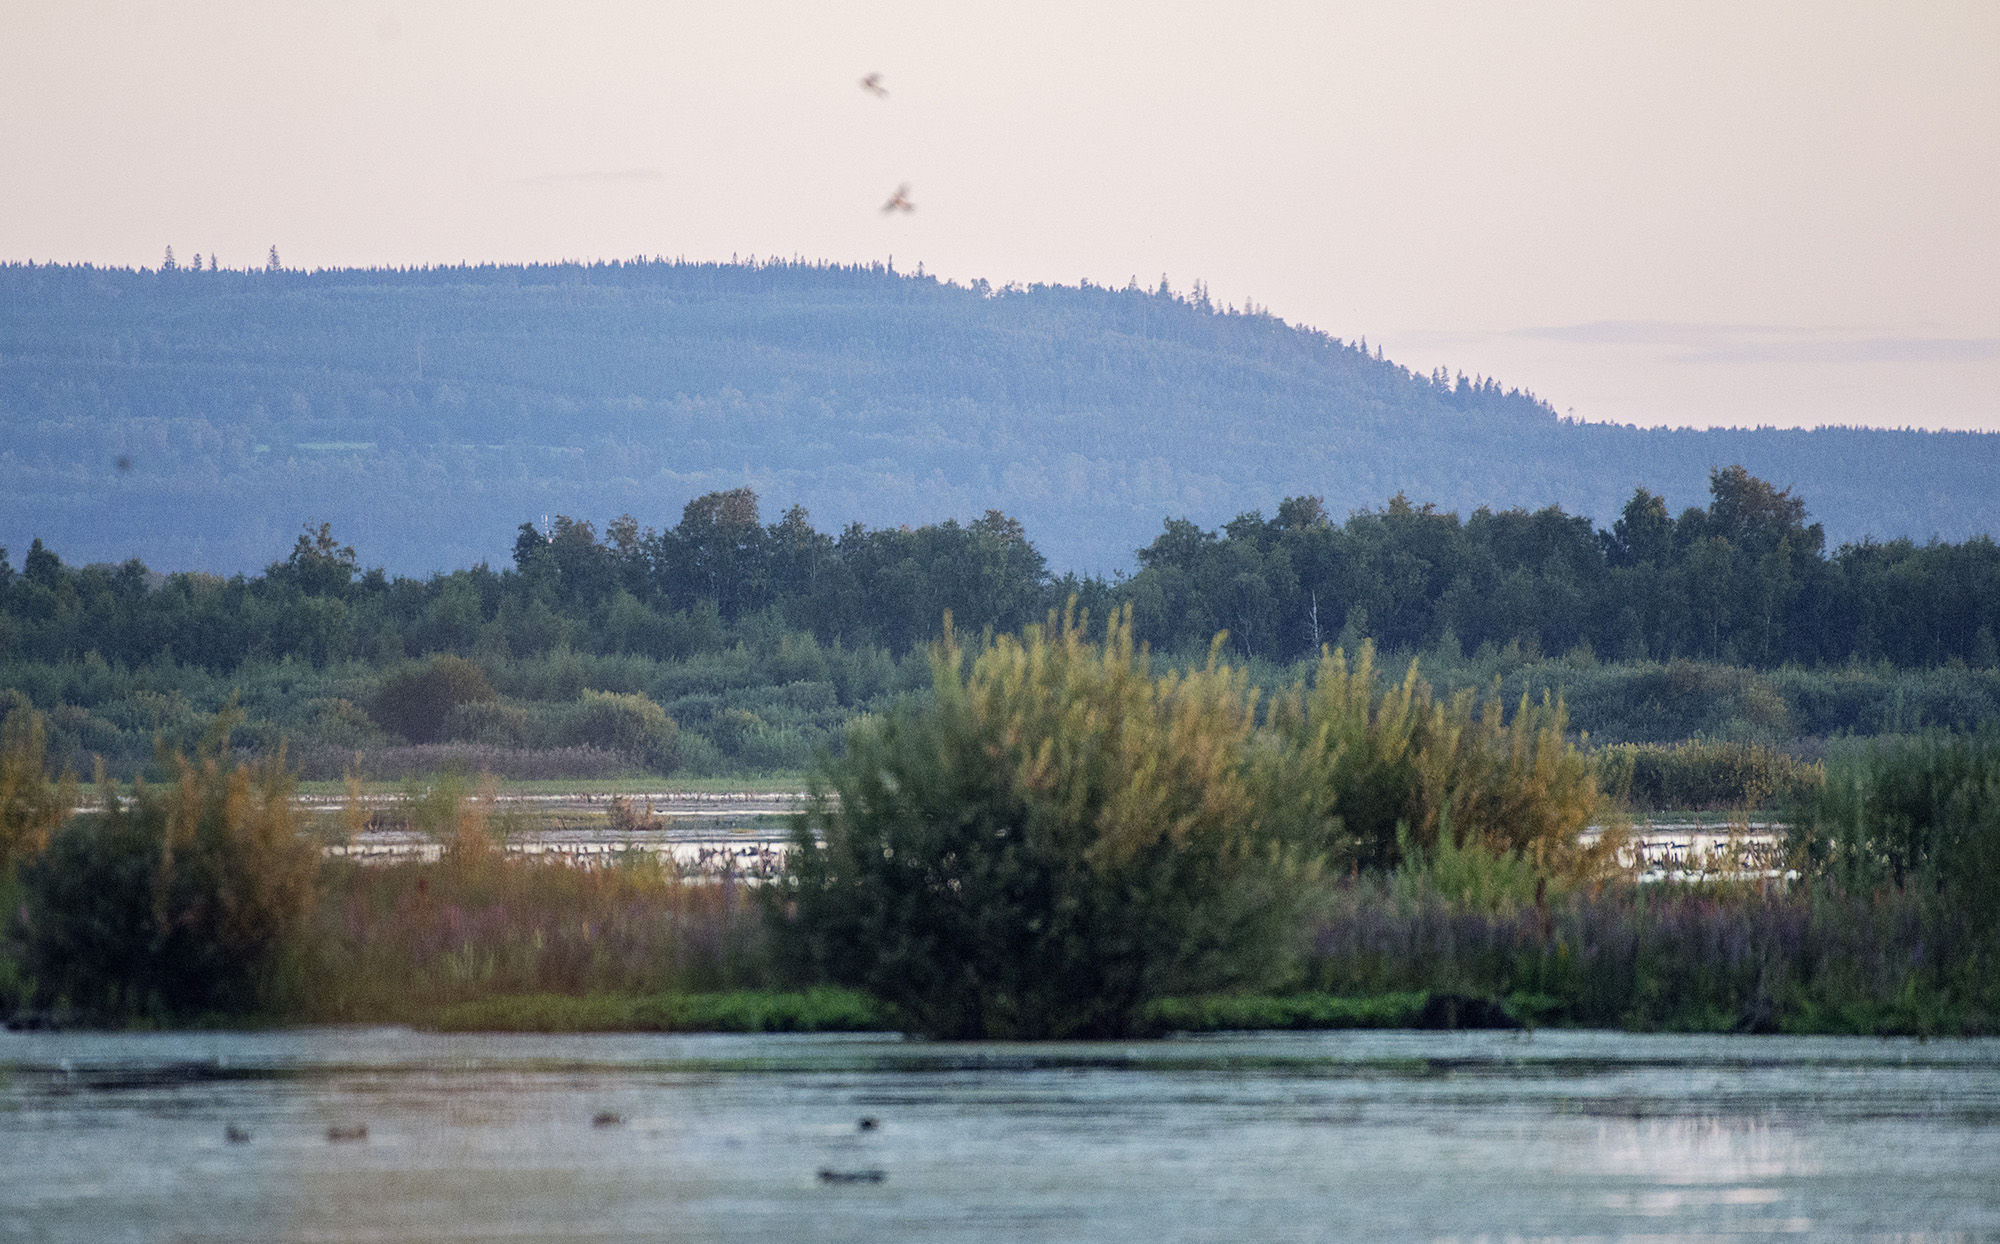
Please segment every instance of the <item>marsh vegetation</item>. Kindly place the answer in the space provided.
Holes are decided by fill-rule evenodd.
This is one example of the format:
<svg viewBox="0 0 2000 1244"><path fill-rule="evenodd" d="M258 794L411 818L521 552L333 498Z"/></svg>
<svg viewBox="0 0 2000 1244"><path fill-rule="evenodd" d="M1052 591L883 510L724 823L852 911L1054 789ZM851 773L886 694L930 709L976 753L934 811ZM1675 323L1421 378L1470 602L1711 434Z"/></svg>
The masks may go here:
<svg viewBox="0 0 2000 1244"><path fill-rule="evenodd" d="M205 1016L340 1019L619 1015L803 1026L877 1021L951 1038L1114 1036L1256 1014L1383 1017L1366 997L1513 1022L1943 1031L1995 1027L1999 563L1993 543L1825 547L1801 500L1734 467L1712 473L1710 505L1674 516L1642 489L1609 531L1555 510L1447 514L1400 499L1337 524L1312 497L1208 531L1172 520L1126 580L1056 577L1014 519L819 533L797 507L767 525L747 488L698 496L668 530L566 519L518 530L512 567L391 580L318 524L259 577L154 576L141 565L71 568L37 540L17 575L0 552L0 675L7 699L0 868L7 933L0 987L12 1010L170 1024ZM497 779L736 778L782 770L812 775L786 870L773 885L705 884L643 859L586 871L544 867L493 849L511 826L490 787ZM1647 887L1619 860L1627 817L1693 811L1789 825L1765 873ZM403 784L392 815L437 857L382 866L319 858L309 839L358 829L362 805L308 835L292 795L298 778ZM633 998L740 998L747 989L792 999L781 1007L634 1003Z"/></svg>
<svg viewBox="0 0 2000 1244"><path fill-rule="evenodd" d="M1329 655L1312 677L1267 698L1217 653L1199 668L1154 668L1122 615L1096 629L1075 615L1024 631L931 650L931 688L851 727L844 750L823 760L788 873L776 885L698 884L643 862L583 871L496 853L492 806L472 783L441 784L410 811L445 847L437 862L370 866L320 859L293 825L283 761L234 759L221 722L190 757L162 753L173 782L139 783L82 815L46 764L37 711L16 701L5 723L10 859L4 1001L24 1017L105 1024L378 1019L456 1026L845 1028L874 1023L947 1037L1132 1035L1178 1027L1511 1023L1750 1031L1992 1032L2000 1015L1999 733L1933 734L1842 751L1788 794L1795 881L1641 885L1615 865L1612 834L1585 845L1579 830L1619 819L1606 768L1565 736L1563 703L1437 692L1411 667L1398 682L1374 676L1372 651Z"/></svg>

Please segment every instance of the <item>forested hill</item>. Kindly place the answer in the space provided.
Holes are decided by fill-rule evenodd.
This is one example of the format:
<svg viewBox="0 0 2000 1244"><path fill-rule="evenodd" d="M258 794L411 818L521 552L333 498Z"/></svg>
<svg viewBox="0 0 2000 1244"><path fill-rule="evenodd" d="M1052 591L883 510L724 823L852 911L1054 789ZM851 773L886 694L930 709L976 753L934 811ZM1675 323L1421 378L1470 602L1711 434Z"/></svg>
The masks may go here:
<svg viewBox="0 0 2000 1244"><path fill-rule="evenodd" d="M516 525L552 514L631 514L665 526L697 494L749 484L773 506L804 505L821 528L969 518L993 508L1023 520L1057 570L1126 570L1168 516L1210 524L1290 496L1319 495L1336 515L1402 492L1452 508L1558 505L1607 525L1640 483L1680 506L1703 498L1712 467L1735 463L1809 497L1833 544L1866 536L1958 539L2000 528L2000 435L1852 430L1645 430L1561 420L1546 403L1493 382L1415 374L1350 342L1162 290L1090 287L968 288L874 266L650 264L257 273L0 265L0 544L41 536L76 560L139 558L166 569L250 570L283 556L304 518L327 520L372 563L411 573L506 558Z"/></svg>

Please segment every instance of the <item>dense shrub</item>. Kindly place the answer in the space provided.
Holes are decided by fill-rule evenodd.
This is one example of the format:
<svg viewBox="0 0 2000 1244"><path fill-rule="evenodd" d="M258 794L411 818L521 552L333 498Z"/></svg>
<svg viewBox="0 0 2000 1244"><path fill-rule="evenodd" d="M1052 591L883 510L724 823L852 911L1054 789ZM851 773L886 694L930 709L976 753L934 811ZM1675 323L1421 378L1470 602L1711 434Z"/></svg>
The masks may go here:
<svg viewBox="0 0 2000 1244"><path fill-rule="evenodd" d="M1827 877L1856 892L1891 885L1936 894L1982 923L1992 936L2000 939L2000 729L1991 725L1972 734L1936 733L1868 744L1831 757L1824 786L1801 807L1793 833L1795 842Z"/></svg>
<svg viewBox="0 0 2000 1244"><path fill-rule="evenodd" d="M1351 665L1339 649L1321 659L1311 686L1298 685L1274 699L1269 720L1287 753L1284 779L1289 797L1303 801L1319 831L1319 847L1333 863L1385 868L1399 862L1406 842L1433 847L1442 835L1531 858L1540 869L1575 866L1575 837L1601 810L1598 788L1590 763L1564 739L1567 718L1561 701L1521 699L1510 719L1495 693L1479 703L1469 690L1439 700L1411 664L1402 682L1384 689L1375 675L1373 647L1364 641Z"/></svg>
<svg viewBox="0 0 2000 1244"><path fill-rule="evenodd" d="M528 744L530 732L530 713L524 706L493 700L477 700L456 704L447 718L442 732L452 741L507 747L519 747Z"/></svg>
<svg viewBox="0 0 2000 1244"><path fill-rule="evenodd" d="M1793 806L1812 796L1825 782L1824 766L1760 744L1692 741L1669 746L1625 744L1602 749L1595 757L1601 784L1614 795L1621 794L1638 810L1743 810Z"/></svg>
<svg viewBox="0 0 2000 1244"><path fill-rule="evenodd" d="M74 777L66 772L60 780L52 780L48 771L44 719L18 691L10 690L0 697L0 1017L11 1015L31 989L15 953L19 904L18 868L42 853L52 830L70 815L78 797Z"/></svg>
<svg viewBox="0 0 2000 1244"><path fill-rule="evenodd" d="M161 788L136 783L128 804L109 789L103 810L73 818L54 835L47 850L24 870L26 963L44 1001L64 1000L85 1012L107 1017L146 1015L165 1017L254 1010L271 1003L278 957L312 910L318 852L296 829L282 753L256 765L228 765L223 759L230 720L226 717L211 731L193 761L177 754L163 759L175 779Z"/></svg>
<svg viewBox="0 0 2000 1244"><path fill-rule="evenodd" d="M438 741L454 709L464 704L496 698L485 672L470 661L448 654L439 654L420 664L406 667L385 678L376 696L373 717L387 728L416 744Z"/></svg>
<svg viewBox="0 0 2000 1244"><path fill-rule="evenodd" d="M1127 1032L1149 998L1281 980L1287 966L1282 930L1299 878L1327 865L1377 869L1424 852L1455 861L1464 847L1529 881L1591 869L1607 846L1584 850L1576 839L1602 807L1592 764L1566 740L1562 703L1522 699L1510 718L1496 696L1435 698L1412 664L1401 684L1382 688L1366 641L1351 664L1338 650L1322 659L1313 678L1278 695L1261 725L1244 674L1215 664L1156 678L1132 649L1129 623L1119 619L1100 648L1086 643L1072 621L989 642L963 674L957 650L940 651L932 697L859 726L826 775L837 802L822 795L800 830L823 829L826 848L795 853L793 932L810 964L836 981L878 991L918 1028L951 1036Z"/></svg>
<svg viewBox="0 0 2000 1244"><path fill-rule="evenodd" d="M360 748L379 745L384 739L383 731L361 706L344 697L322 697L307 701L303 707L303 723L314 739L321 744L344 748Z"/></svg>
<svg viewBox="0 0 2000 1244"><path fill-rule="evenodd" d="M772 892L791 951L811 970L878 996L907 1027L945 1037L1043 1038L1131 1033L1151 998L1223 988L1270 986L1284 975L1298 881L1311 871L1284 840L1296 828L1270 822L1252 749L1253 701L1239 672L1215 665L1183 675L1154 676L1133 646L1129 617L1113 620L1101 645L1089 642L1073 617L988 641L970 662L948 641L933 654L933 695L856 726L798 827L793 872Z"/></svg>
<svg viewBox="0 0 2000 1244"><path fill-rule="evenodd" d="M1499 679L1508 698L1552 692L1565 697L1574 721L1597 741L1668 744L1693 738L1772 745L1849 734L1873 735L1936 728L1970 729L2000 714L2000 669L1958 668L1900 669L1881 663L1765 669L1703 661L1599 661L1594 658L1531 659L1517 649L1484 650L1471 654L1425 649L1425 676L1441 691L1484 687Z"/></svg>
<svg viewBox="0 0 2000 1244"><path fill-rule="evenodd" d="M698 775L804 769L820 748L838 749L847 723L863 713L883 711L897 692L923 692L929 676L921 654L897 661L885 649L821 645L760 613L730 626L728 647L675 659L561 649L542 655L480 654L479 663L500 699L465 701L447 714L438 740L514 749L534 746L540 724L563 718L585 689L646 695L678 724L672 771ZM1701 739L1770 745L1815 756L1829 737L1939 726L1966 728L2000 711L2000 670L1897 670L1880 665L1761 671L1689 662L1612 664L1578 660L1528 660L1516 652L1449 653L1429 648L1422 653L1422 675L1441 702L1468 688L1484 701L1497 681L1505 706L1560 697L1593 744ZM402 745L373 717L383 682L413 668L405 662L257 660L224 674L159 659L131 667L90 656L61 662L0 662L0 687L19 690L43 713L51 767L87 774L100 755L119 778L165 776L152 766L156 736L185 751L193 747L211 716L237 691L247 714L236 745L267 750L283 738L316 775L339 776L356 749L371 753ZM1280 696L1293 682L1312 679L1318 664L1247 663L1253 684ZM1409 654L1377 659L1377 676L1390 690L1409 663ZM1206 649L1181 658L1192 668L1206 663ZM1156 654L1156 669L1173 662Z"/></svg>
<svg viewBox="0 0 2000 1244"><path fill-rule="evenodd" d="M73 776L52 782L46 767L46 733L43 719L18 692L10 692L0 703L5 715L0 718L0 892L7 888L17 866L39 854L53 829L65 819L75 805L77 794Z"/></svg>
<svg viewBox="0 0 2000 1244"><path fill-rule="evenodd" d="M624 753L657 772L672 766L678 726L659 705L643 694L584 689L574 702L546 707L539 721L536 741L545 746L568 747L586 746Z"/></svg>

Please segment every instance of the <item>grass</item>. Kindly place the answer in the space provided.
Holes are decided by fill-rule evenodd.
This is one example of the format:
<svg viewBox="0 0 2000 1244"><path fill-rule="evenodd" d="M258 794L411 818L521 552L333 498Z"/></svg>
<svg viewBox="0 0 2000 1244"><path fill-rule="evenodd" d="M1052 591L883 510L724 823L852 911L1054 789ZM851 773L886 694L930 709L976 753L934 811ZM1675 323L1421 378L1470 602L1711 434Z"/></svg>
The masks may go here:
<svg viewBox="0 0 2000 1244"><path fill-rule="evenodd" d="M1161 999L1150 1005L1144 1013L1145 1028L1154 1033L1266 1030L1386 1029L1419 1027L1429 996L1428 992L1391 992L1371 997L1343 997L1318 992L1285 996L1207 996Z"/></svg>
<svg viewBox="0 0 2000 1244"><path fill-rule="evenodd" d="M1844 893L1813 886L1603 884L1550 890L1545 901L1497 892L1476 901L1427 873L1409 880L1364 877L1332 881L1307 934L1295 983L1272 993L1155 999L1140 1015L1140 1033L1519 1026L1653 1031L1942 1036L2000 1034L2000 956L1988 929L1919 889ZM586 871L471 851L432 864L326 865L320 900L264 1009L235 1018L180 1016L175 1024L391 1022L452 1031L567 1032L822 1032L894 1028L888 1009L854 991L802 987L772 959L769 931L753 894L737 886L684 884L645 861ZM0 944L0 1012L16 1005L60 1013L56 998L34 998L5 944Z"/></svg>
<svg viewBox="0 0 2000 1244"><path fill-rule="evenodd" d="M714 794L804 793L809 782L803 770L782 770L758 775L707 778L647 775L606 778L573 778L540 780L496 781L495 790L501 794L530 795L624 795L668 792ZM342 781L311 781L298 783L298 793L317 796L344 796L348 788ZM385 781L362 782L361 789L364 795L400 795L405 783Z"/></svg>
<svg viewBox="0 0 2000 1244"><path fill-rule="evenodd" d="M1864 895L1734 884L1638 886L1620 882L1521 894L1459 892L1443 872L1410 878L1344 878L1330 883L1301 948L1300 976L1278 992L1156 999L1140 1017L1140 1032L1468 1027L1494 1024L1658 1031L1969 1035L2000 1031L2000 984L1989 934L1925 893L1889 890ZM331 865L281 1015L296 1022L405 1022L456 1031L846 1031L891 1027L891 1014L856 992L801 988L773 959L769 930L751 893L740 887L687 885L645 863L586 871L479 854L429 864Z"/></svg>
<svg viewBox="0 0 2000 1244"><path fill-rule="evenodd" d="M500 995L447 1005L418 1021L418 1027L441 1032L574 1033L797 1033L890 1031L895 1027L875 1000L851 990L821 987L803 991L754 990L685 994ZM1586 1026L1564 1023L1565 1001L1547 994L1517 993L1505 999L1429 991L1398 991L1366 996L1345 996L1314 992L1288 995L1210 996L1160 999L1144 1009L1142 1030L1149 1036L1247 1031L1428 1030L1492 1027ZM1852 1000L1830 1003L1807 999L1772 1022L1771 1030L1796 1035L1932 1036L1964 1031L1947 1000L1929 991L1913 990L1903 997L1882 1002ZM1667 1030L1691 1032L1742 1032L1741 1016L1722 1008L1682 1014Z"/></svg>
<svg viewBox="0 0 2000 1244"><path fill-rule="evenodd" d="M1901 887L1886 878L1849 886L1821 878L1785 887L1733 882L1648 886L1580 878L1548 885L1508 875L1475 851L1435 852L1393 873L1328 878L1301 933L1296 974L1275 993L1155 999L1140 1015L1139 1032L1467 1027L1491 1023L1644 1031L1953 1035L2000 1034L2000 949L1987 908L1940 889L1929 873ZM582 870L506 857L483 845L483 826L462 824L445 860L364 866L332 860L321 868L318 901L277 973L267 1003L234 1023L402 1022L452 1031L817 1032L889 1028L890 1012L857 992L804 988L777 960L757 896L740 886L685 884L650 860ZM16 939L0 939L0 1014L17 1007L60 1016L62 999L39 994L15 957ZM219 1025L227 1018L137 1012L125 1022Z"/></svg>
<svg viewBox="0 0 2000 1244"><path fill-rule="evenodd" d="M433 864L410 862L364 866L335 861L324 869L325 888L296 954L280 1008L300 1021L425 1023L455 1006L503 998L720 995L764 985L761 915L742 886L683 884L652 860L632 860L607 869L582 869L502 857L475 844Z"/></svg>
<svg viewBox="0 0 2000 1244"><path fill-rule="evenodd" d="M1426 881L1397 885L1364 878L1331 889L1306 953L1306 985L1339 996L1377 996L1424 989L1506 1000L1520 1019L1540 1024L1635 1031L1778 1032L1871 1035L1979 1035L2000 1032L2000 952L1989 924L1919 887L1850 893L1812 884L1784 887L1722 882L1648 886L1614 882L1549 893L1546 902L1471 903Z"/></svg>
<svg viewBox="0 0 2000 1244"><path fill-rule="evenodd" d="M853 990L819 987L804 991L750 990L685 994L497 995L442 1007L418 1025L439 1032L569 1033L734 1033L887 1031L893 1027L878 1002ZM1468 1013L1503 1017L1508 1025L1526 1025L1554 1006L1554 1000L1524 995L1506 1002L1416 991L1355 998L1316 993L1291 995L1213 996L1161 999L1146 1009L1143 1029L1150 1035L1235 1031L1436 1029L1446 1027L1502 1026L1494 1022L1464 1022ZM1439 1004L1446 1002L1473 1006L1458 1011Z"/></svg>
<svg viewBox="0 0 2000 1244"><path fill-rule="evenodd" d="M800 992L757 990L658 995L594 994L578 996L545 993L488 997L442 1007L420 1026L442 1032L592 1033L597 1032L730 1033L882 1031L888 1027L873 999L847 989L816 988Z"/></svg>

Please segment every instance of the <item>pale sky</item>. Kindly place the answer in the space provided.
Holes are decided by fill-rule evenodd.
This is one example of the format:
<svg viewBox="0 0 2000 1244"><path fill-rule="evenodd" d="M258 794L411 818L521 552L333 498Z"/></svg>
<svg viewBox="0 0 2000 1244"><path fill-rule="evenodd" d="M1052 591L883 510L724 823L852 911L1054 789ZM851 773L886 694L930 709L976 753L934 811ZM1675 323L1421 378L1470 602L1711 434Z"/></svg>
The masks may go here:
<svg viewBox="0 0 2000 1244"><path fill-rule="evenodd" d="M825 3L136 3L0 0L0 259L157 266L165 247L251 266L274 244L293 267L648 256L881 259L963 280L1207 284L1213 297L1384 346L1401 363L1495 375L1585 419L1652 424L1854 424L2000 428L2000 3L1165 3L847 4ZM916 211L884 216L879 206L905 182ZM873 71L889 94L860 88Z"/></svg>

